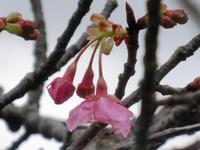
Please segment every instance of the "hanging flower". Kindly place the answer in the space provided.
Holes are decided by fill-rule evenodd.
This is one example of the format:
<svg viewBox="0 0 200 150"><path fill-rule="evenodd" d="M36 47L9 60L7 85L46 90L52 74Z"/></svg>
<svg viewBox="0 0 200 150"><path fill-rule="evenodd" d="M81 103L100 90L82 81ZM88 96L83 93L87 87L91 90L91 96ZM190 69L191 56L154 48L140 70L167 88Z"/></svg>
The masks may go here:
<svg viewBox="0 0 200 150"><path fill-rule="evenodd" d="M94 47L88 66L81 82L78 84L76 92L79 97L84 98L84 101L70 112L68 120L66 122L67 127L69 131L73 131L76 128L83 123L89 123L98 122L106 124L111 124L115 134L120 136L127 137L130 130L131 124L130 118L132 117L132 113L125 107L120 104L120 100L113 96L108 95L107 90L107 85L105 80L103 76L102 65L102 54L109 55L114 45L118 46L123 40L126 42L128 37L127 31L123 29L121 25L115 24L108 20L104 17L97 14L91 15L91 20L95 25L87 29L89 42L86 46L82 48L77 56L73 62L68 68L64 76L54 79L52 83L47 87L50 95L56 104L61 104L67 100L73 95L75 88L73 84L73 80L75 75L77 63L78 63L79 59L88 47L92 45ZM95 54L99 47L99 60L98 64L99 72L99 76L96 87L95 87L93 83L94 73L92 67L93 62Z"/></svg>
<svg viewBox="0 0 200 150"><path fill-rule="evenodd" d="M92 95L94 96L91 96L76 107L70 112L68 120L66 122L67 127L70 132L71 132L75 129L80 125L84 123L90 123L97 122L111 125L113 129L115 134L119 136L123 136L125 138L127 137L131 127L131 123L130 118L131 118L133 114L133 113L119 103L121 102L116 98L108 95L102 96Z"/></svg>

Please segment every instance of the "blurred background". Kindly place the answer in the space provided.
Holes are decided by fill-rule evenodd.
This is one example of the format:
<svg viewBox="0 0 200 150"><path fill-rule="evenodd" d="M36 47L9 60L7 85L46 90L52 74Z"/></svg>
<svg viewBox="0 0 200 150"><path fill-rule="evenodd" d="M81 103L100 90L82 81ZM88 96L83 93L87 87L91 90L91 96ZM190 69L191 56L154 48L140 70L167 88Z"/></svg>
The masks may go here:
<svg viewBox="0 0 200 150"><path fill-rule="evenodd" d="M3 88L6 93L12 88L29 72L33 71L33 67L34 59L33 55L34 43L33 41L26 41L22 38L15 36L3 31L0 36L0 84ZM192 39L195 35L199 34L200 23L198 18L187 8L182 4L181 0L163 0L164 3L167 4L169 9L177 9L182 8L188 13L189 21L184 25L178 25L172 29L165 29L160 26L158 52L158 61L159 65L163 64L173 53L177 47L185 44ZM78 0L56 0L58 1L41 0L43 5L43 10L46 23L48 46L47 56L51 53L57 41L57 39L62 33L66 27L70 18L77 7ZM196 68L200 65L200 52L198 51L186 61L181 63L164 78L161 83L164 84L168 84L175 87L182 87L193 80L196 77L200 75L200 70ZM68 101L61 105L55 105L49 96L45 87L57 76L62 76L67 66L64 66L61 70L53 75L45 82L44 91L40 103L41 107L40 112L42 115L54 117L63 120L67 119L69 111L82 101L81 99L75 95ZM122 43L119 47L115 47L112 52L111 55L103 57L103 69L109 89L109 93L113 94L115 90L118 80L118 76L123 70L123 65L126 60L127 54L126 47ZM10 12L17 11L23 15L23 18L33 20L33 15L31 9L30 1L24 0L0 0L0 17L7 16ZM126 90L126 96L136 89L143 76L143 69L142 62L144 46L144 40L145 30L140 31L139 41L140 47L138 51L136 69L136 73L128 83ZM23 150L27 149L32 150L45 149L59 149L61 144L52 139L53 140L47 140L39 135L34 134L25 142L19 147L19 150ZM90 23L89 17L94 13L100 13L104 6L107 0L94 0L90 11L84 18L71 40L69 45L75 43ZM19 137L24 130L22 127L19 132L15 133L9 131L6 124L3 120L0 120L0 150L6 150L17 137ZM126 27L125 9L125 0L118 0L119 5L109 18L114 22L120 24L124 27ZM143 16L146 12L145 0L135 1L137 0L126 0L133 8L136 18ZM173 139L173 143L169 141L162 147L158 150L166 150L172 148L172 146L178 146L183 145L183 141L191 142L193 139L198 138L199 134L195 134L193 137L183 136L180 138ZM88 50L80 60L77 75L75 79L75 84L77 84L82 78L88 63L88 57L92 51ZM138 116L140 105L136 104L130 108L133 112L135 116ZM24 104L27 96L22 97L13 103L20 105ZM200 8L200 3L196 0L190 0L199 10ZM94 62L94 69L95 71L98 65Z"/></svg>

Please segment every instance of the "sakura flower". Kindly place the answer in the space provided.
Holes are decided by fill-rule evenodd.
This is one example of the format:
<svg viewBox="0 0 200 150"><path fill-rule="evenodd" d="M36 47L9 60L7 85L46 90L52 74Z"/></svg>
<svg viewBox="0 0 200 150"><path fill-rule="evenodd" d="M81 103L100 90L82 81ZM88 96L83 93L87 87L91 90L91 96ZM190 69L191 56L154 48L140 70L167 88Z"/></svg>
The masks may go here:
<svg viewBox="0 0 200 150"><path fill-rule="evenodd" d="M111 124L115 134L121 136L125 138L127 137L131 127L131 123L130 119L133 115L132 112L123 106L119 104L119 100L118 99L108 95L103 96L99 96L95 95L90 97L84 101L70 112L68 120L66 122L67 127L70 132L77 128L80 124L87 123L97 122L107 124Z"/></svg>
<svg viewBox="0 0 200 150"><path fill-rule="evenodd" d="M94 14L91 16L91 20L95 25L96 26L89 27L87 30L87 31L89 35L89 40L95 39L99 41L100 41L100 46L103 47L103 53L107 55L111 53L110 52L112 49L114 42L117 47L124 39L127 44L128 34L126 30L122 28L122 26L118 24L114 24L113 22L106 20L106 18L105 17L98 14Z"/></svg>
<svg viewBox="0 0 200 150"><path fill-rule="evenodd" d="M113 129L115 134L121 136L125 138L127 137L131 127L131 123L130 118L131 118L133 114L128 109L121 105L120 106L120 101L115 97L107 94L107 85L105 81L103 76L102 65L102 52L100 49L99 54L99 78L97 82L96 91L96 95L91 95L85 98L85 101L84 101L70 112L68 120L66 121L66 125L69 131L71 132L75 129L81 124L86 123L90 123L97 122L111 125Z"/></svg>

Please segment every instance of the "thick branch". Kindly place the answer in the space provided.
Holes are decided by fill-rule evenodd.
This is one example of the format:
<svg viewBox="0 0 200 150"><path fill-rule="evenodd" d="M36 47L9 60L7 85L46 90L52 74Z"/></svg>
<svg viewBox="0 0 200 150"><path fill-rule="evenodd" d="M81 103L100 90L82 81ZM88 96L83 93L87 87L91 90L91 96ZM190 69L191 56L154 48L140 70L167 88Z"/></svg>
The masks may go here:
<svg viewBox="0 0 200 150"><path fill-rule="evenodd" d="M160 1L150 0L149 0L147 4L148 16L149 16L148 21L148 26L146 34L145 42L145 46L144 67L145 69L144 74L144 78L141 85L141 100L142 98L141 114L138 119L137 124L137 128L135 128L135 136L134 141L135 139L135 145L134 150L146 150L147 146L146 143L147 145L148 130L155 110L155 106L154 99L155 101L154 92L155 84L154 82L157 65L156 53L157 45L157 41L158 29L160 21Z"/></svg>
<svg viewBox="0 0 200 150"><path fill-rule="evenodd" d="M65 49L74 32L80 23L83 17L89 10L92 0L79 0L79 4L77 9L71 18L68 24L68 26L64 32L60 37L53 51L48 58L45 64L41 65L39 69L38 70L28 74L28 75L23 78L19 84L10 91L0 97L0 110L1 110L7 105L14 101L14 100L23 96L24 96L24 94L30 90L35 88L42 84L47 78L55 72L57 71L56 65L62 56L65 52Z"/></svg>

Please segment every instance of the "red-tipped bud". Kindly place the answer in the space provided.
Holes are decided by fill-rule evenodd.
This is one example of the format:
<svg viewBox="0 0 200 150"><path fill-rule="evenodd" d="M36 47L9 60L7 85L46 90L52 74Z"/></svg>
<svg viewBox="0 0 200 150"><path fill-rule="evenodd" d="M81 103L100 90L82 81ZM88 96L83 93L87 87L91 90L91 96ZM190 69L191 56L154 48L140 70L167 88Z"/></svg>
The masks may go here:
<svg viewBox="0 0 200 150"><path fill-rule="evenodd" d="M99 78L97 82L96 94L99 95L106 95L107 93L107 85L103 77L99 77Z"/></svg>
<svg viewBox="0 0 200 150"><path fill-rule="evenodd" d="M144 16L138 19L136 24L137 24L138 29L143 29L147 27L147 15Z"/></svg>
<svg viewBox="0 0 200 150"><path fill-rule="evenodd" d="M175 22L181 24L185 24L186 23L188 19L187 15L183 10L179 9L175 10L167 10L162 14L169 17Z"/></svg>
<svg viewBox="0 0 200 150"><path fill-rule="evenodd" d="M28 20L20 20L20 22L19 22L24 32L33 32L34 30L38 28L38 24L36 22Z"/></svg>
<svg viewBox="0 0 200 150"><path fill-rule="evenodd" d="M0 30L1 32L4 28L5 30L6 22L5 24L5 19L4 18L0 18Z"/></svg>
<svg viewBox="0 0 200 150"><path fill-rule="evenodd" d="M59 77L55 79L47 86L47 87L49 94L54 101L55 104L61 104L63 103L70 98L73 94L75 90L75 88L73 84L69 81L64 78Z"/></svg>
<svg viewBox="0 0 200 150"><path fill-rule="evenodd" d="M189 91L196 91L200 89L200 77L195 78L191 83L189 83L186 87L186 89Z"/></svg>
<svg viewBox="0 0 200 150"><path fill-rule="evenodd" d="M173 28L176 24L177 23L173 21L170 17L166 16L162 16L160 24L162 25L160 26L163 26L165 28Z"/></svg>
<svg viewBox="0 0 200 150"><path fill-rule="evenodd" d="M95 88L94 83L93 85L93 80L94 74L92 70L93 69L88 68L81 82L78 86L77 91L76 91L78 96L82 98L85 98L93 94L94 94Z"/></svg>

